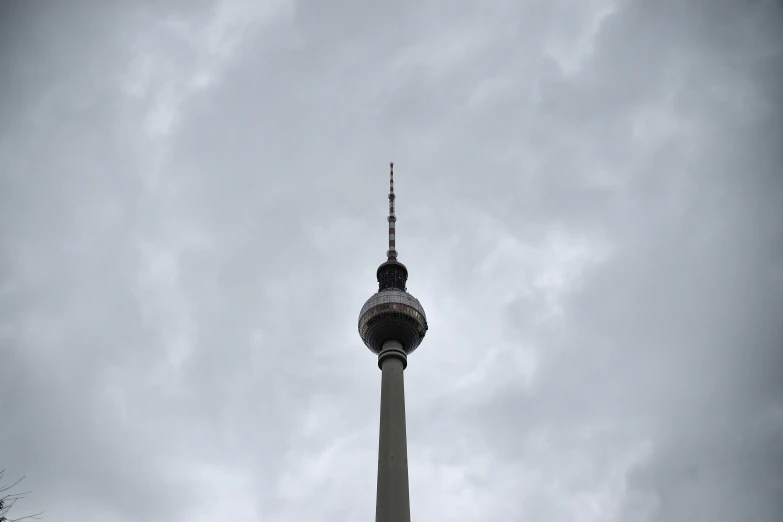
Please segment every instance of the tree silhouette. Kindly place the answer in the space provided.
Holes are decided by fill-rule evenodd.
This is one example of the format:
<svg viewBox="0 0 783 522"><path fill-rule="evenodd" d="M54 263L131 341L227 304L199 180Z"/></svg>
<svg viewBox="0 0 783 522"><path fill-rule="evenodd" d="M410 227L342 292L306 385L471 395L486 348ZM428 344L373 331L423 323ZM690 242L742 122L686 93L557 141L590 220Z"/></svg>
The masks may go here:
<svg viewBox="0 0 783 522"><path fill-rule="evenodd" d="M16 522L27 519L32 519L39 520L42 512L33 515L29 515L17 518L8 518L8 514L18 500L23 499L28 492L14 493L10 492L13 488L20 484L24 477L9 485L1 484L6 470L0 470L0 522Z"/></svg>

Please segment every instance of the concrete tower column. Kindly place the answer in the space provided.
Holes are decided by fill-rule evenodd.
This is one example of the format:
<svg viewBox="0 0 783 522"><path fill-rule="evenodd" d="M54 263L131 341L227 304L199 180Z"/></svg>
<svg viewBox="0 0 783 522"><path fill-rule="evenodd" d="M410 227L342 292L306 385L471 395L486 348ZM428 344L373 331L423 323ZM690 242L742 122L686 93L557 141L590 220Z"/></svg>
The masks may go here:
<svg viewBox="0 0 783 522"><path fill-rule="evenodd" d="M379 449L376 508L376 522L410 522L410 512L404 390L404 381L403 372L407 365L407 357L401 343L397 341L385 341L378 357L378 365L382 372Z"/></svg>

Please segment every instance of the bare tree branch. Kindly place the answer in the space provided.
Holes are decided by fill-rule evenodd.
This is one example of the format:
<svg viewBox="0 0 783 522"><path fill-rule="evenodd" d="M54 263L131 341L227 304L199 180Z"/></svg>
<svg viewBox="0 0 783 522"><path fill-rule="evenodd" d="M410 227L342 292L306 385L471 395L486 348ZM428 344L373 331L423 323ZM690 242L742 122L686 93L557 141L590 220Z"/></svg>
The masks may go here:
<svg viewBox="0 0 783 522"><path fill-rule="evenodd" d="M7 493L0 497L0 522L18 522L24 520L40 520L40 515L44 514L42 512L17 518L8 518L7 516L18 500L23 498L30 492L26 491L25 492L15 493ZM25 477L23 477L12 484L8 485L0 485L0 493L8 492L9 491L20 483ZM5 473L4 469L0 471L0 479L1 481Z"/></svg>
<svg viewBox="0 0 783 522"><path fill-rule="evenodd" d="M0 493L9 490L19 484L25 478L24 476L18 480L14 483L10 485L6 486L0 486ZM0 471L0 480L3 477L5 470L1 470L3 471Z"/></svg>

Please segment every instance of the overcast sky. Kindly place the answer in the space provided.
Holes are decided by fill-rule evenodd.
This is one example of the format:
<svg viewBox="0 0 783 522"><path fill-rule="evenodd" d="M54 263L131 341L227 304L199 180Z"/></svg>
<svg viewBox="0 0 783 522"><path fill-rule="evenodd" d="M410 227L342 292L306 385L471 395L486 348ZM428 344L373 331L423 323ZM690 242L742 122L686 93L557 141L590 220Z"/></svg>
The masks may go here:
<svg viewBox="0 0 783 522"><path fill-rule="evenodd" d="M377 287L374 270L385 260L388 162L395 160L399 255L410 271L408 287L426 309L431 329L406 370L411 506L414 521L777 522L783 513L783 221L783 4L773 0L239 1L3 1L0 6L0 467L32 493L13 513L44 511L51 522L370 521L374 514L381 373L357 332L357 312Z"/></svg>

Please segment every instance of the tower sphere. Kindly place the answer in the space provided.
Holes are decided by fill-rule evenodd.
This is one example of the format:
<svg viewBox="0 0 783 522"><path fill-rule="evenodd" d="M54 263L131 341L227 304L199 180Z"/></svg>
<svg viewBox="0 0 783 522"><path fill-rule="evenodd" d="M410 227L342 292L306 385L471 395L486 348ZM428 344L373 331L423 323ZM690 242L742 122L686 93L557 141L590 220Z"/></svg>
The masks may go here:
<svg viewBox="0 0 783 522"><path fill-rule="evenodd" d="M387 288L378 292L369 298L360 311L358 327L361 338L371 351L378 354L386 341L395 340L401 343L406 354L413 352L419 345L423 339L428 328L424 309L418 300L406 291L396 288Z"/></svg>

